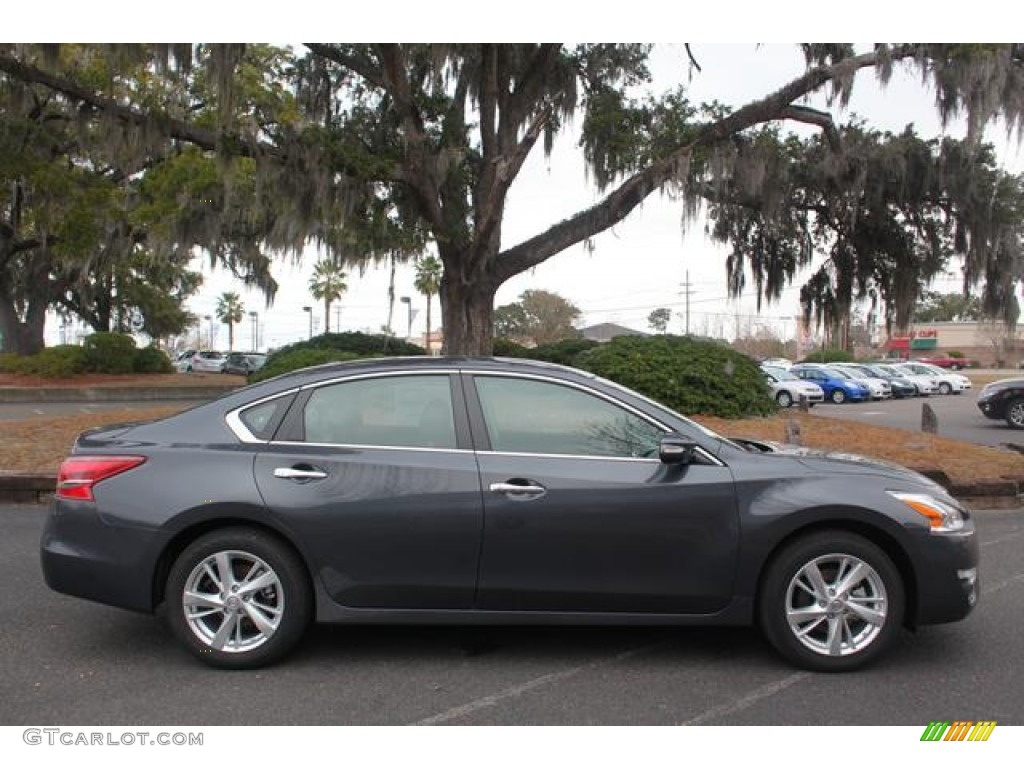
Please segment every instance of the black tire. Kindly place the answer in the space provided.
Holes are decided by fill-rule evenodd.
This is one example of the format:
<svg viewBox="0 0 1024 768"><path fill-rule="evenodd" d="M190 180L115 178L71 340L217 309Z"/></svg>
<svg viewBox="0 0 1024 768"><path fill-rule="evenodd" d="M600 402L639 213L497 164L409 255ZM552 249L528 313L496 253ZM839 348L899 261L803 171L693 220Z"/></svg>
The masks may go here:
<svg viewBox="0 0 1024 768"><path fill-rule="evenodd" d="M300 640L312 616L312 599L307 569L293 550L272 536L254 529L234 527L218 530L202 536L187 547L172 565L166 584L166 616L175 635L196 658L214 667L233 669L250 669L271 664L286 655ZM187 590L209 596L211 600L193 601L186 609L184 597ZM226 582L220 573L222 562L230 575L227 579L236 589L217 591ZM256 585L257 581L268 585L245 592L246 581ZM221 630L225 632L224 641L217 641ZM209 561L214 561L209 569L202 568ZM257 624L254 617L265 625Z"/></svg>
<svg viewBox="0 0 1024 768"><path fill-rule="evenodd" d="M783 408L789 408L794 402L792 395L787 390L780 390L776 396L776 400L779 406Z"/></svg>
<svg viewBox="0 0 1024 768"><path fill-rule="evenodd" d="M1010 428L1017 429L1024 429L1024 398L1016 398L1007 403L1004 413L1004 418Z"/></svg>
<svg viewBox="0 0 1024 768"><path fill-rule="evenodd" d="M846 400L846 394L842 389L837 387L832 392L830 396L831 401L836 404L843 404Z"/></svg>
<svg viewBox="0 0 1024 768"><path fill-rule="evenodd" d="M955 363L951 364L951 370L956 371L957 371L961 370L962 366L960 364Z"/></svg>
<svg viewBox="0 0 1024 768"><path fill-rule="evenodd" d="M949 395L952 391L952 387L950 383L945 381L939 383L939 393L943 395Z"/></svg>
<svg viewBox="0 0 1024 768"><path fill-rule="evenodd" d="M832 530L813 533L791 542L771 560L762 579L758 602L760 625L767 639L780 654L795 665L815 671L830 672L850 671L873 662L886 651L902 626L905 607L905 589L898 570L884 551L864 537L843 531ZM847 602L842 594L826 597L824 605L796 583L799 577L804 584L810 584L806 569L817 568L824 587L840 583L838 575L844 558L847 565L843 573L850 575L852 565L858 562L868 567L845 595L855 597L856 601ZM850 609L849 604L861 611L868 609L883 616L878 623L868 622ZM791 604L797 612L808 611L808 617L794 620L799 627L792 627L786 611ZM836 630L839 634L839 645L829 645Z"/></svg>

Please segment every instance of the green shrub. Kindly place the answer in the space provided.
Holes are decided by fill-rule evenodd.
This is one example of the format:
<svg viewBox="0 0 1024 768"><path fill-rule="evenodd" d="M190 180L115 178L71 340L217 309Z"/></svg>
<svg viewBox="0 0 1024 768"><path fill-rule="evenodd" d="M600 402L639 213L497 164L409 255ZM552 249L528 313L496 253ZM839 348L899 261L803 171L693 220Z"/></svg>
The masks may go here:
<svg viewBox="0 0 1024 768"><path fill-rule="evenodd" d="M176 370L170 360L164 352L155 346L149 346L135 350L132 361L132 368L135 373L152 374L172 373Z"/></svg>
<svg viewBox="0 0 1024 768"><path fill-rule="evenodd" d="M686 415L705 415L733 418L767 415L775 412L776 406L763 375L755 362L745 355L718 343L677 336L659 335L648 337L620 337L583 353L576 360L577 366L633 389Z"/></svg>
<svg viewBox="0 0 1024 768"><path fill-rule="evenodd" d="M828 363L831 362L852 362L856 359L852 353L842 349L836 348L831 349L819 350L806 356L802 362Z"/></svg>
<svg viewBox="0 0 1024 768"><path fill-rule="evenodd" d="M281 354L275 353L262 368L249 376L249 381L253 383L277 376L298 369L333 362L338 362L358 359L365 356L358 355L350 352L344 352L327 349L301 349L287 352Z"/></svg>
<svg viewBox="0 0 1024 768"><path fill-rule="evenodd" d="M952 350L947 353L947 356L950 358L962 359L966 356L960 351L956 350Z"/></svg>
<svg viewBox="0 0 1024 768"><path fill-rule="evenodd" d="M23 367L24 372L47 378L67 378L84 372L86 368L86 353L82 347L71 345L62 345L44 349L36 355L26 358Z"/></svg>
<svg viewBox="0 0 1024 768"><path fill-rule="evenodd" d="M136 346L133 337L123 334L104 332L98 332L86 337L83 347L86 355L86 370L91 372L121 374L132 373Z"/></svg>
<svg viewBox="0 0 1024 768"><path fill-rule="evenodd" d="M492 354L497 357L529 358L532 350L523 345L509 339L503 338L496 338L493 343Z"/></svg>
<svg viewBox="0 0 1024 768"><path fill-rule="evenodd" d="M378 334L368 334L360 332L346 332L320 335L311 339L282 347L269 355L265 365L256 375L250 377L250 381L259 381L298 368L339 360L347 360L361 358L426 355L423 348L396 338ZM331 352L341 356L315 356L296 358L289 357L285 365L277 364L280 359L293 354L309 351ZM295 364L293 360L308 361Z"/></svg>
<svg viewBox="0 0 1024 768"><path fill-rule="evenodd" d="M20 373L25 358L20 355L13 353L0 353L0 373Z"/></svg>
<svg viewBox="0 0 1024 768"><path fill-rule="evenodd" d="M529 351L529 358L569 366L575 366L577 360L581 354L598 346L598 342L583 338L571 338L539 346Z"/></svg>

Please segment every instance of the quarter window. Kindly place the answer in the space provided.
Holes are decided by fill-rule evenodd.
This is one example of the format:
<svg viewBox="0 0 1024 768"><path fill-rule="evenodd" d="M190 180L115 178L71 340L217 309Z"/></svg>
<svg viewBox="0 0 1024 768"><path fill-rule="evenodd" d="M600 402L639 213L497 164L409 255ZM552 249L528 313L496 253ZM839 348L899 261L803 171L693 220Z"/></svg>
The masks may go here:
<svg viewBox="0 0 1024 768"><path fill-rule="evenodd" d="M306 404L303 417L306 442L403 447L456 448L456 439L450 383L447 375L423 375L368 378L325 386L314 390Z"/></svg>
<svg viewBox="0 0 1024 768"><path fill-rule="evenodd" d="M553 383L526 379L479 376L475 379L492 449L496 451L606 457L656 457L663 432L658 427L626 410L601 398L574 388Z"/></svg>

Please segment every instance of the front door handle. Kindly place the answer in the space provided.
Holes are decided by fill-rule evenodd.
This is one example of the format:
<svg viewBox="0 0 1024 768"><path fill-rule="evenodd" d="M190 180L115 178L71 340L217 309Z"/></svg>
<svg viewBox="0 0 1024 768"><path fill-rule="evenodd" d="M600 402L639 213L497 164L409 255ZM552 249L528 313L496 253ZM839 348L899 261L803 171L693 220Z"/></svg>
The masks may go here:
<svg viewBox="0 0 1024 768"><path fill-rule="evenodd" d="M325 471L313 468L287 467L278 467L273 470L274 477L301 481L306 480L323 479L327 477L327 473Z"/></svg>
<svg viewBox="0 0 1024 768"><path fill-rule="evenodd" d="M528 481L524 481L520 483L512 482L502 482L490 483L489 488L490 492L521 496L536 496L545 494L547 489L542 486Z"/></svg>

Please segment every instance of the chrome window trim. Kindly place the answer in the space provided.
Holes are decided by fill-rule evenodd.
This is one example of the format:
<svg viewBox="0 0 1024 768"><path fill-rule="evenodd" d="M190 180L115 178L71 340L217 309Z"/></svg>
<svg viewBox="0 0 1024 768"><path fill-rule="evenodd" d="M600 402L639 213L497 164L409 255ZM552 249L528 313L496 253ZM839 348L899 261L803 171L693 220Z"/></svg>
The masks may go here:
<svg viewBox="0 0 1024 768"><path fill-rule="evenodd" d="M638 409L611 396L582 384L553 376L533 373L469 368L444 368L426 370L378 371L346 375L298 386L288 390L270 395L235 409L227 414L225 418L229 427L242 442L253 444L394 451L398 450L465 454L472 453L526 457L660 463L658 458L597 456L574 454L557 454L497 451L480 451L468 449L407 446L387 446L341 443L318 443L294 441L269 441L256 438L240 420L240 412L276 399L311 389L363 379L415 375L419 376L465 374L476 376L490 376L536 380L569 387L597 397L629 412L668 434L673 432L668 426ZM725 463L699 445L696 449L703 458L715 466L724 467Z"/></svg>
<svg viewBox="0 0 1024 768"><path fill-rule="evenodd" d="M302 446L324 448L337 448L361 450L404 451L415 451L439 453L474 454L472 449L423 447L417 446L391 446L366 444L310 442L274 440L267 444L273 446Z"/></svg>

